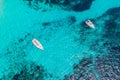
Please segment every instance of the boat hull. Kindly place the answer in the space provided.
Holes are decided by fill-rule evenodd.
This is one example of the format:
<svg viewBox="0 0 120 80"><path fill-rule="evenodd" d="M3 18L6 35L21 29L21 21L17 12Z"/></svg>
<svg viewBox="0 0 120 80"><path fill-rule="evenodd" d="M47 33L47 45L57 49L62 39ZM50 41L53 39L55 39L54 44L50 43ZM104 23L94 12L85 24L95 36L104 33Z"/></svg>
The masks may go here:
<svg viewBox="0 0 120 80"><path fill-rule="evenodd" d="M42 50L44 50L43 46L42 45L38 40L34 38L33 40L32 38L32 43L38 48Z"/></svg>
<svg viewBox="0 0 120 80"><path fill-rule="evenodd" d="M95 27L93 23L89 20L85 21L85 23L91 28L95 29Z"/></svg>

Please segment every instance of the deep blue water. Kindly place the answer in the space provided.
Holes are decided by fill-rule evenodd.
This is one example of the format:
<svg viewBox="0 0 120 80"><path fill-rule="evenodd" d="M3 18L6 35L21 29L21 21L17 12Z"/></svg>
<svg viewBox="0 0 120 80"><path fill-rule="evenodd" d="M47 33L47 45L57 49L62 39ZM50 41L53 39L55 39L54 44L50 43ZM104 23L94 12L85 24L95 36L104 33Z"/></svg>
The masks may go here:
<svg viewBox="0 0 120 80"><path fill-rule="evenodd" d="M0 0L0 46L1 44L0 51L0 78L3 80L22 80L17 78L23 78L24 75L25 77L23 80L43 80L41 79L48 80L59 80L59 79L63 80L64 76L72 74L74 72L73 65L75 64L79 64L79 61L83 60L85 58L92 57L93 59L93 64L95 64L95 60L97 56L100 56L109 55L108 50L111 47L115 45L119 45L120 39L119 40L120 34L120 5L119 0L111 0L107 1L103 0L69 0L65 2L65 1L50 0L52 2L47 2L40 0L42 1L35 2L35 0L30 1L24 0L9 0L3 1L5 0ZM37 39L41 42L44 47L44 51L40 50L37 48L32 44L32 39L35 38ZM88 27L84 22L86 19L90 19L95 25L96 29L95 30ZM94 65L93 67L91 66L88 70L88 71L92 69L96 77L98 76L98 78L97 79L101 77L98 71L95 70ZM112 45L109 45L105 46L109 41ZM40 72L36 71L33 70L37 68ZM42 68L38 69L38 66ZM30 75L25 75L28 74ZM34 77L29 77L32 76Z"/></svg>

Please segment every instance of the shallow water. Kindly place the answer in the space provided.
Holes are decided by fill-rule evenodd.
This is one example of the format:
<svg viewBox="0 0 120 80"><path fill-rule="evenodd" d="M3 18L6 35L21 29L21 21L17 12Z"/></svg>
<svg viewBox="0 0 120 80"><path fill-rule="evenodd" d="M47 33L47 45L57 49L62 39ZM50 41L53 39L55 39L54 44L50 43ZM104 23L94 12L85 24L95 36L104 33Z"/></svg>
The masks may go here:
<svg viewBox="0 0 120 80"><path fill-rule="evenodd" d="M102 19L98 21L97 22L97 18L104 14L107 10L112 8L119 7L120 7L120 5L119 0L111 0L107 1L101 0L96 0L92 2L90 9L81 12L77 12L70 10L65 10L56 6L56 5L52 7L52 8L47 5L46 7L44 3L42 6L42 9L45 8L46 12L43 12L41 9L37 10L27 5L26 1L19 0L15 1L5 0L7 1L1 0L0 3L0 42L1 46L0 51L0 78L4 77L8 77L6 80L10 79L8 76L11 72L15 73L19 73L21 69L21 65L27 65L27 62L33 62L39 65L41 64L47 71L47 72L52 74L53 76L53 80L63 79L63 77L67 74L72 72L73 70L73 65L74 63L78 63L79 59L76 58L76 56L80 56L80 60L85 57L93 56L94 57L98 55L100 55L100 53L99 49L106 54L106 49L101 46L106 40L101 41L102 37L104 33L104 28L102 25ZM84 26L86 25L81 25L85 19L94 19L93 22L95 24L96 28L95 30L89 29L91 28ZM39 40L43 45L45 49L46 50L42 51L38 49L33 45L31 41L34 37L35 38ZM97 41L99 42L98 47L93 44ZM93 45L94 47L92 49L91 45Z"/></svg>

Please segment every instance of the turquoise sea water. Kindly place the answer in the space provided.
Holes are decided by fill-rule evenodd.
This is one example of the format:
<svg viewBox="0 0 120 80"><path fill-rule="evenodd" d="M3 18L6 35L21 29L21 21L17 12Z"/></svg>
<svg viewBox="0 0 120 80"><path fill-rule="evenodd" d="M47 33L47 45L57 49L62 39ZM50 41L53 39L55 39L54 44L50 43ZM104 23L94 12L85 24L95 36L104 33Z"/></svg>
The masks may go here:
<svg viewBox="0 0 120 80"><path fill-rule="evenodd" d="M48 73L50 73L55 77L52 80L64 79L62 78L67 74L71 73L73 71L73 67L72 67L74 63L78 63L79 60L75 57L80 55L80 59L86 57L100 55L100 53L95 50L90 49L90 46L97 40L101 39L102 36L101 36L104 32L104 27L102 27L102 21L95 22L96 28L97 29L93 30L85 27L85 28L81 25L80 25L84 20L98 17L105 13L108 9L120 6L119 0L111 0L107 1L103 0L94 0L90 8L90 9L81 12L69 11L61 9L56 6L52 7L52 8L47 5L41 4L41 7L47 10L46 12L42 12L41 10L35 10L27 5L25 1L19 0L0 0L0 46L1 44L0 51L0 79L4 76L6 76L11 73L15 74L15 73L19 72L24 64L27 65L27 62L33 62L39 65L41 65L46 69ZM38 49L33 45L31 41L34 37L35 38L39 40L43 45L45 49L46 50L42 51ZM76 22L74 23L72 22L71 17L72 16L76 17ZM106 53L105 48L102 48L103 52ZM42 26L46 23L48 23L48 25L44 26ZM98 43L102 45L102 42ZM8 77L6 80L10 80Z"/></svg>

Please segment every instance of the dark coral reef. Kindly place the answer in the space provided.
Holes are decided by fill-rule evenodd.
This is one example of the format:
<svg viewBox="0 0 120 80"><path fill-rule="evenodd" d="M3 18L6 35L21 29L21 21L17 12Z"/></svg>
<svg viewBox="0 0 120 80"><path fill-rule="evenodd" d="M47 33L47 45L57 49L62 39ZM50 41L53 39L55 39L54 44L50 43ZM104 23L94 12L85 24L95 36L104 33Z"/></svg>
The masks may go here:
<svg viewBox="0 0 120 80"><path fill-rule="evenodd" d="M40 3L44 3L46 6L47 4L50 5L50 7L54 7L52 6L56 5L60 7L65 10L71 10L77 12L79 12L87 10L91 7L92 3L94 0L24 0L22 1L26 1L30 7L34 8L36 10L42 9L41 8L39 4Z"/></svg>
<svg viewBox="0 0 120 80"><path fill-rule="evenodd" d="M15 74L12 78L12 80L44 80L45 71L44 70L43 66L36 65L35 63L30 63L32 64L25 65L23 68L20 72Z"/></svg>
<svg viewBox="0 0 120 80"><path fill-rule="evenodd" d="M44 80L45 76L49 77L49 73L48 75L47 73L43 66L35 63L35 62L30 61L26 60L26 58L27 54L26 49L30 49L29 50L32 48L28 48L29 42L32 40L30 40L32 35L30 33L26 33L23 37L17 40L13 40L15 41L10 44L9 45L5 53L1 56L0 57L1 58L5 58L8 63L6 63L8 70L5 70L4 74L3 72L3 76L0 80Z"/></svg>
<svg viewBox="0 0 120 80"><path fill-rule="evenodd" d="M96 23L96 25L100 24L100 27L104 27L102 29L104 32L102 34L101 40L99 39L94 42L91 46L91 49L94 50L98 49L98 52L101 53L101 54L97 55L95 55L97 56L93 58L89 57L91 58L86 58L83 60L78 64L72 67L75 67L73 68L74 72L71 74L65 76L65 80L120 80L120 75L119 77L120 73L120 42L119 44L120 40L120 22L119 24L120 18L120 7L116 7L118 8L112 8L107 11L102 16L98 17L95 19L94 20ZM107 54L104 54L104 52L101 52L102 49L106 49L107 53L106 51ZM98 43L102 41L103 42L101 47L100 46ZM100 20L103 23L99 23ZM105 55L100 55L103 54ZM83 65L84 64L86 65Z"/></svg>
<svg viewBox="0 0 120 80"><path fill-rule="evenodd" d="M119 43L120 41L119 36L120 38L120 22L119 24L120 18L120 7L116 7L118 8L114 8L110 9L104 14L100 17L99 16L100 20L103 19L104 21L104 26L103 24L105 35L104 33L103 38L109 39L111 41L115 43Z"/></svg>
<svg viewBox="0 0 120 80"><path fill-rule="evenodd" d="M111 47L111 48L108 53L110 54L107 56L101 57L97 59L95 63L96 67L96 69L100 77L100 80L108 80L106 79L113 80L119 80L120 78L119 74L120 76L120 46L114 46L116 47Z"/></svg>
<svg viewBox="0 0 120 80"><path fill-rule="evenodd" d="M92 58L86 58L83 60L78 64L74 66L74 72L70 75L65 76L65 80L120 80L120 75L119 77L120 73L120 46L114 46L116 47L111 47L111 48L108 53L110 54L105 56L100 57L96 57L96 59L93 64ZM93 66L94 66L94 68L90 68Z"/></svg>
<svg viewBox="0 0 120 80"><path fill-rule="evenodd" d="M74 70L73 74L72 74L69 76L65 76L65 80L84 80L85 79L86 80L90 78L90 75L92 79L93 78L96 76L92 73L94 72L90 70L89 72L89 70L92 65L93 65L92 60L92 58L86 58L82 60L79 64L75 64L74 66ZM87 70L88 70L88 71L87 72Z"/></svg>

